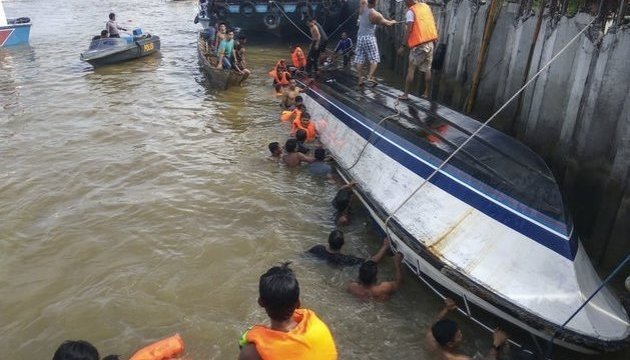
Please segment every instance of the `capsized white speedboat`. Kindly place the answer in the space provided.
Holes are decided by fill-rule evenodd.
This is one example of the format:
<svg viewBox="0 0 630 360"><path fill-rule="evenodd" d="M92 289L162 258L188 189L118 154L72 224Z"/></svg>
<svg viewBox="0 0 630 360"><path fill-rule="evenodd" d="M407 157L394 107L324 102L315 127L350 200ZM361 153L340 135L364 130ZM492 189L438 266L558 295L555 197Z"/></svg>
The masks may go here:
<svg viewBox="0 0 630 360"><path fill-rule="evenodd" d="M377 222L389 230L394 248L403 253L406 265L437 293L454 298L462 310L471 317L492 327L506 321L529 333L571 349L583 352L613 351L628 344L630 330L627 312L606 287L597 293L601 282L575 233L555 179L542 159L521 143L491 128L485 128L459 151L443 168L416 192L418 188L481 124L473 119L440 105L415 97L399 104L396 98L401 92L383 85L357 90L357 78L346 72L332 71L324 74L318 82L309 86L304 94L305 102L323 142L337 161L342 173L359 184L359 196ZM564 326L563 325L594 292L594 298Z"/></svg>

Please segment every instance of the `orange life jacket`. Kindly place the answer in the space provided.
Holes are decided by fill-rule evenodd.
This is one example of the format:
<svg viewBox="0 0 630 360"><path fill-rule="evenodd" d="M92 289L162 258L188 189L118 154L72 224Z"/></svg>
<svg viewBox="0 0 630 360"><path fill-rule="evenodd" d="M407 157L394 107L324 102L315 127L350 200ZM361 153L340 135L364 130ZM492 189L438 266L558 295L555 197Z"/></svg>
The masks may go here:
<svg viewBox="0 0 630 360"><path fill-rule="evenodd" d="M435 21L430 7L425 3L417 3L409 8L414 13L414 20L411 31L407 40L407 44L410 49L421 44L433 41L438 39L438 34Z"/></svg>
<svg viewBox="0 0 630 360"><path fill-rule="evenodd" d="M290 134L291 136L295 136L297 130L301 129L305 130L307 134L307 138L306 141L309 142L313 141L317 135L317 131L312 121L309 121L308 126L304 127L301 122L301 112L298 112L299 116L296 116L296 118L293 122L292 124L292 128Z"/></svg>
<svg viewBox="0 0 630 360"><path fill-rule="evenodd" d="M289 80L290 74L286 71L281 69L280 63L280 59L272 70L268 73L270 77L272 77L274 80L276 84L287 85L289 84Z"/></svg>
<svg viewBox="0 0 630 360"><path fill-rule="evenodd" d="M244 340L248 343L254 344L258 353L263 360L284 360L289 359L312 360L334 360L338 358L335 344L329 329L324 322L319 319L313 311L305 309L296 309L293 315L293 319L297 322L297 326L288 332L276 331L264 326L256 325L249 330L244 336Z"/></svg>
<svg viewBox="0 0 630 360"><path fill-rule="evenodd" d="M174 334L173 336L163 339L142 348L134 353L129 360L166 360L175 358L182 354L184 350L184 344L183 340L179 334Z"/></svg>
<svg viewBox="0 0 630 360"><path fill-rule="evenodd" d="M297 68L305 67L307 62L306 58L303 51L302 50L298 45L294 50L291 56L293 66Z"/></svg>
<svg viewBox="0 0 630 360"><path fill-rule="evenodd" d="M293 116L295 116L295 120L299 122L301 118L301 114L302 112L298 109L296 108L292 110L283 110L280 116L280 120L284 122L286 122L290 121Z"/></svg>

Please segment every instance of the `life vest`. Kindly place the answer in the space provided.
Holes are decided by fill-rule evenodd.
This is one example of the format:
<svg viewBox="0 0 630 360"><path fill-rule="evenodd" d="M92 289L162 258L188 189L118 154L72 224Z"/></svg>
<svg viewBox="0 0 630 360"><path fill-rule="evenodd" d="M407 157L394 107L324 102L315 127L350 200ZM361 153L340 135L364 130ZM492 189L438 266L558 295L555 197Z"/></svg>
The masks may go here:
<svg viewBox="0 0 630 360"><path fill-rule="evenodd" d="M173 359L181 355L184 350L184 344L183 340L179 334L174 334L174 335L158 341L144 347L134 353L129 360L164 360Z"/></svg>
<svg viewBox="0 0 630 360"><path fill-rule="evenodd" d="M292 63L294 67L299 68L305 67L307 62L306 58L303 51L302 50L299 46L297 46L291 55Z"/></svg>
<svg viewBox="0 0 630 360"><path fill-rule="evenodd" d="M438 39L438 34L434 18L430 7L424 3L417 3L409 8L414 13L414 20L411 31L407 40L407 44L410 49L421 44L433 41Z"/></svg>
<svg viewBox="0 0 630 360"><path fill-rule="evenodd" d="M306 141L309 142L313 141L317 135L317 131L312 121L309 121L309 124L305 127L302 125L301 120L301 112L298 112L299 116L296 116L296 119L293 121L292 126L291 133L290 131L291 136L295 136L297 130L301 129L305 130L307 134L307 138Z"/></svg>
<svg viewBox="0 0 630 360"><path fill-rule="evenodd" d="M280 120L284 122L286 122L290 121L293 116L295 116L295 120L300 120L301 118L301 111L296 108L297 109L289 110L283 110L280 115Z"/></svg>
<svg viewBox="0 0 630 360"><path fill-rule="evenodd" d="M284 360L289 359L312 360L334 360L338 357L335 344L329 329L316 315L313 311L305 309L296 309L293 315L293 320L297 322L296 327L287 332L277 331L261 325L256 325L244 334L243 339L245 343L250 343L254 344L258 353L263 360Z"/></svg>
<svg viewBox="0 0 630 360"><path fill-rule="evenodd" d="M280 116L280 120L284 122L288 122L292 120L292 118L299 123L301 119L301 115L302 113L303 112L296 108L292 110L286 110L282 111ZM292 124L292 131L297 129L293 129L293 121Z"/></svg>
<svg viewBox="0 0 630 360"><path fill-rule="evenodd" d="M280 66L280 62L279 60L272 70L267 74L274 79L274 84L288 85L289 83L290 74L286 71L279 71Z"/></svg>

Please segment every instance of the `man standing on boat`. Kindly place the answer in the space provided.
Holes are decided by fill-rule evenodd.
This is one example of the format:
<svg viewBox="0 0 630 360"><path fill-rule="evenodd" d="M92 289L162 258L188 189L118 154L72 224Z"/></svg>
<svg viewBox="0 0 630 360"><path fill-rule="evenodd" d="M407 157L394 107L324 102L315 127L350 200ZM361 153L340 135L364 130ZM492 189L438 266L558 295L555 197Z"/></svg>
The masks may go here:
<svg viewBox="0 0 630 360"><path fill-rule="evenodd" d="M307 21L311 34L311 44L307 58L306 71L310 77L311 76L318 71L318 65L319 59L321 52L325 50L327 43L328 37L323 28L316 20L315 18L311 18L307 20Z"/></svg>
<svg viewBox="0 0 630 360"><path fill-rule="evenodd" d="M393 20L387 20L379 12L374 9L376 5L376 0L361 0L359 11L359 27L357 35L357 43L356 54L353 63L356 66L359 80L359 87L365 83L362 74L362 69L365 63L369 62L370 65L367 80L374 82L373 77L380 59L380 55L375 34L376 25L380 25L391 26L397 22Z"/></svg>
<svg viewBox="0 0 630 360"><path fill-rule="evenodd" d="M109 34L110 39L111 38L120 38L119 30L126 31L128 30L118 25L115 19L115 14L110 12L109 16L109 20L106 24L106 29Z"/></svg>
<svg viewBox="0 0 630 360"><path fill-rule="evenodd" d="M409 50L409 60L404 89L404 94L398 97L402 100L408 99L409 89L414 79L416 67L424 73L425 85L424 91L422 97L429 99L431 84L431 68L433 56L434 43L438 38L437 27L430 7L422 0L405 0L409 9L406 13L406 33L405 40L397 52L401 54L406 46Z"/></svg>

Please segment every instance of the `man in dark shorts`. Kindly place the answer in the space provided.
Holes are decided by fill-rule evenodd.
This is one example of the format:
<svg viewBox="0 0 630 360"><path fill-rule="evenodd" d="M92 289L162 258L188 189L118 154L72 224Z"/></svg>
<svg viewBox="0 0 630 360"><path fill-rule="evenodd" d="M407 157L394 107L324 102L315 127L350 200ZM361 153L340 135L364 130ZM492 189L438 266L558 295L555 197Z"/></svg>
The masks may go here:
<svg viewBox="0 0 630 360"><path fill-rule="evenodd" d="M329 234L328 243L328 248L321 244L313 247L307 251L310 254L321 260L325 260L330 264L338 266L355 266L363 263L366 259L357 257L350 255L341 254L341 249L344 244L344 235L342 231L338 230L334 230ZM389 249L389 242L388 238L385 238L381 247L369 260L376 262L380 261Z"/></svg>

